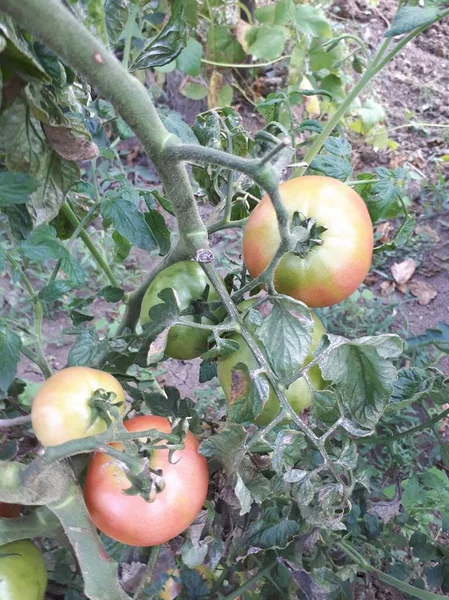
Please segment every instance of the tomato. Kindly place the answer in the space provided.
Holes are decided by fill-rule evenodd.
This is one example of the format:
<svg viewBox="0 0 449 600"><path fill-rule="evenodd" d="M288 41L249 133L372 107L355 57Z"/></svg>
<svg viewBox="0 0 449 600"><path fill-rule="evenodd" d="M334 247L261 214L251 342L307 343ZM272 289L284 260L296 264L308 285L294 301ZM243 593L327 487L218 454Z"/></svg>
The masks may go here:
<svg viewBox="0 0 449 600"><path fill-rule="evenodd" d="M19 517L21 512L20 505L0 502L0 517L3 518L15 518Z"/></svg>
<svg viewBox="0 0 449 600"><path fill-rule="evenodd" d="M177 569L171 569L167 571L168 578L161 589L158 594L160 600L173 600L178 597L182 589L182 585L180 582L180 571ZM205 565L198 565L195 569L203 579L205 579L211 588L215 580L213 572Z"/></svg>
<svg viewBox="0 0 449 600"><path fill-rule="evenodd" d="M229 339L237 341L240 345L239 349L223 359L219 359L217 367L218 377L228 402L231 403L232 370L237 363L245 363L251 371L258 368L258 364L250 349L240 334L233 334ZM303 376L292 383L286 391L286 398L297 414L310 406L312 399L312 394L305 380ZM255 421L259 426L264 426L270 423L279 413L279 403L273 389L270 385L269 397L262 411ZM308 364L313 358L313 352L317 347L320 340L325 331L323 325L316 315L312 315L314 322L312 340L309 353L305 360L304 364ZM315 365L307 373L312 386L316 390L322 389L325 385L319 366Z"/></svg>
<svg viewBox="0 0 449 600"><path fill-rule="evenodd" d="M194 261L182 261L172 265L158 274L148 288L142 302L140 321L142 325L150 322L149 311L154 305L162 303L158 295L164 288L173 288L179 306L181 311L190 307L193 301L202 298L205 288L209 284L209 292L207 300L218 300L216 292L209 281L200 265ZM169 329L165 350L165 354L173 359L188 360L198 357L207 350L210 331L197 329L184 325L175 325ZM194 315L185 315L183 319L194 322ZM203 317L202 323L207 325L211 322Z"/></svg>
<svg viewBox="0 0 449 600"><path fill-rule="evenodd" d="M47 584L47 573L42 555L38 548L30 540L24 540L13 542L0 546L0 596L1 600L44 600L45 592Z"/></svg>
<svg viewBox="0 0 449 600"><path fill-rule="evenodd" d="M282 200L290 216L297 211L306 217L316 219L318 225L327 228L321 235L322 245L313 246L304 258L288 252L281 260L275 271L274 282L276 290L306 303L310 307L324 307L340 302L352 294L363 281L371 265L373 242L372 223L366 206L362 199L353 189L341 182L330 177L305 176L282 183L279 188ZM243 258L250 274L255 278L267 267L279 246L280 238L275 212L269 197L265 195L249 217L243 236Z"/></svg>
<svg viewBox="0 0 449 600"><path fill-rule="evenodd" d="M105 421L98 416L92 424L92 408L89 403L95 391L113 392L116 396L111 403L123 403L125 398L124 392L120 384L111 374L98 370L86 367L69 367L56 373L43 383L33 401L31 411L32 425L36 436L44 446L53 446L75 439L97 434L107 429ZM125 408L123 404L119 409L122 414Z"/></svg>
<svg viewBox="0 0 449 600"><path fill-rule="evenodd" d="M164 490L157 495L155 501L149 504L142 496L124 494L123 490L130 488L130 482L115 460L106 455L98 453L94 454L89 463L85 486L85 496L86 504L95 525L108 536L122 543L134 546L152 546L166 542L184 531L197 517L206 499L209 479L207 460L197 452L199 443L190 431L185 438L185 449L175 452L170 463L168 450L157 450L152 452L148 465L154 469L161 469L165 484ZM154 428L167 433L171 431L170 423L167 418L156 416L137 416L123 423L128 431L140 431ZM122 444L114 443L114 447L123 449Z"/></svg>

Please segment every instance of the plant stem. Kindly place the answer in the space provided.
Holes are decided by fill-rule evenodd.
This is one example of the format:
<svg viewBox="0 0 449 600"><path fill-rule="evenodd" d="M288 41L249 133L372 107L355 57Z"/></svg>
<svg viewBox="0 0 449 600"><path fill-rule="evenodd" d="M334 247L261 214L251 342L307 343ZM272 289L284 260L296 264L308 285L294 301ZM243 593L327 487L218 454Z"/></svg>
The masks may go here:
<svg viewBox="0 0 449 600"><path fill-rule="evenodd" d="M205 59L201 59L202 63L218 67L227 68L245 69L258 68L266 67L281 61L291 58L289 54L270 61L262 63L247 64L239 63L225 63L212 61Z"/></svg>
<svg viewBox="0 0 449 600"><path fill-rule="evenodd" d="M31 416L29 415L23 415L25 416L14 417L16 418L4 419L0 419L0 430L4 429L8 429L17 426L24 425L28 425L31 421Z"/></svg>
<svg viewBox="0 0 449 600"><path fill-rule="evenodd" d="M439 421L445 417L449 415L449 408L441 413L431 418L425 422L419 425L404 431L391 436L378 436L380 437L373 436L362 438L356 439L357 443L364 444L374 444L374 445L391 443L398 440L426 429Z"/></svg>
<svg viewBox="0 0 449 600"><path fill-rule="evenodd" d="M244 228L248 220L248 217L239 220L231 221L224 221L223 219L215 223L208 227L208 233L209 235L224 229L231 228Z"/></svg>
<svg viewBox="0 0 449 600"><path fill-rule="evenodd" d="M441 600L442 596L418 588L386 574L374 567L369 563L351 546L343 540L335 545L348 555L361 569L374 575L381 581L405 593L422 600Z"/></svg>
<svg viewBox="0 0 449 600"><path fill-rule="evenodd" d="M140 583L134 595L134 600L141 600L144 590L146 586L151 584L154 569L159 557L161 546L157 544L157 546L152 547L150 554L149 560L145 571Z"/></svg>
<svg viewBox="0 0 449 600"><path fill-rule="evenodd" d="M274 567L278 564L277 560L273 560L268 566L261 570L253 577L244 584L235 590L230 594L226 596L219 595L222 600L235 600L245 592L259 581L269 574Z"/></svg>
<svg viewBox="0 0 449 600"><path fill-rule="evenodd" d="M43 537L52 538L62 530L58 520L50 510L44 506L34 510L31 514L10 519L0 519L0 545L20 540L32 538Z"/></svg>
<svg viewBox="0 0 449 600"><path fill-rule="evenodd" d="M98 265L103 271L111 283L115 287L120 287L119 283L116 279L110 267L96 247L87 233L80 226L80 221L66 201L60 209L72 225L74 227L79 231L79 235L97 263Z"/></svg>

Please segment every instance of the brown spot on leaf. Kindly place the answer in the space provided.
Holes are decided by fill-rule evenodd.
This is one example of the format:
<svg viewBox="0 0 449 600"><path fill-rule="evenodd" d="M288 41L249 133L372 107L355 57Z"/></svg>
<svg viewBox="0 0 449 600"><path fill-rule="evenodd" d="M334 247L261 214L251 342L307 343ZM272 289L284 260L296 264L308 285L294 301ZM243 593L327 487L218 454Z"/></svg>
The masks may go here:
<svg viewBox="0 0 449 600"><path fill-rule="evenodd" d="M232 403L245 394L247 390L247 380L244 373L242 371L233 369L231 372L231 377L232 381L231 386L230 402Z"/></svg>

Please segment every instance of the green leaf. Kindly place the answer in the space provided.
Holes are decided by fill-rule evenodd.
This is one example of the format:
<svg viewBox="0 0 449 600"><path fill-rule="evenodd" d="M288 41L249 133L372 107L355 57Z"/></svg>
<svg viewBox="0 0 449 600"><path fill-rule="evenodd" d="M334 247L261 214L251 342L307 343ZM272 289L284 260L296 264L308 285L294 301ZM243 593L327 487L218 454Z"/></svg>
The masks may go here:
<svg viewBox="0 0 449 600"><path fill-rule="evenodd" d="M334 155L339 156L345 156L350 154L352 149L351 145L348 141L343 138L328 137L324 144L324 148L329 152Z"/></svg>
<svg viewBox="0 0 449 600"><path fill-rule="evenodd" d="M170 249L170 232L165 222L163 215L158 211L154 209L150 209L144 216L146 222L153 234L156 240L160 250L159 254L162 256L166 255Z"/></svg>
<svg viewBox="0 0 449 600"><path fill-rule="evenodd" d="M272 312L265 317L261 326L257 331L257 335L266 349L270 363L277 375L282 379L287 379L295 375L302 366L309 351L312 339L313 321L303 306L286 297L274 300Z"/></svg>
<svg viewBox="0 0 449 600"><path fill-rule="evenodd" d="M128 256L132 246L130 242L123 236L117 231L114 231L112 235L113 240L115 245L114 250L114 260L119 263L124 261Z"/></svg>
<svg viewBox="0 0 449 600"><path fill-rule="evenodd" d="M110 285L101 289L98 295L104 298L107 302L114 303L118 302L123 299L125 293L123 289Z"/></svg>
<svg viewBox="0 0 449 600"><path fill-rule="evenodd" d="M23 256L31 260L39 262L54 259L63 259L69 256L67 249L60 243L56 236L56 230L52 227L48 225L40 225L32 231L24 241L20 243L19 250Z"/></svg>
<svg viewBox="0 0 449 600"><path fill-rule="evenodd" d="M279 25L287 25L291 22L294 17L294 13L295 7L294 0L279 0L275 5L275 13L274 24Z"/></svg>
<svg viewBox="0 0 449 600"><path fill-rule="evenodd" d="M302 77L303 73L304 62L307 54L307 43L304 38L298 41L294 47L291 53L288 70L288 85L292 85L296 84L299 80L300 76Z"/></svg>
<svg viewBox="0 0 449 600"><path fill-rule="evenodd" d="M310 131L314 133L320 133L324 129L323 128L319 121L315 120L305 119L307 120L302 121L299 126L298 129L299 132L306 131Z"/></svg>
<svg viewBox="0 0 449 600"><path fill-rule="evenodd" d="M12 204L25 204L28 200L29 195L35 191L39 185L39 182L34 179L31 175L25 173L5 172L0 172L0 206L8 206Z"/></svg>
<svg viewBox="0 0 449 600"><path fill-rule="evenodd" d="M410 32L414 29L432 24L441 15L441 9L436 6L429 6L425 7L415 6L405 6L399 10L394 19L389 30L385 33L385 37L392 37Z"/></svg>
<svg viewBox="0 0 449 600"><path fill-rule="evenodd" d="M84 284L86 275L84 270L79 261L74 257L74 256L70 255L62 259L61 266L62 270L66 273L68 280L75 286L81 286Z"/></svg>
<svg viewBox="0 0 449 600"><path fill-rule="evenodd" d="M202 84L189 81L180 89L182 95L192 100L200 100L204 98L208 95L208 88Z"/></svg>
<svg viewBox="0 0 449 600"><path fill-rule="evenodd" d="M268 399L270 389L267 379L262 375L254 375L244 363L237 363L233 368L231 372L232 382L231 393L232 401L228 409L228 419L232 422L252 422L262 411Z"/></svg>
<svg viewBox="0 0 449 600"><path fill-rule="evenodd" d="M111 44L115 44L119 41L120 37L124 30L129 16L129 4L128 0L105 0L104 5L104 11L107 34Z"/></svg>
<svg viewBox="0 0 449 600"><path fill-rule="evenodd" d="M253 27L247 32L246 37L248 44L248 53L258 59L270 61L275 59L282 55L285 44L290 35L288 29L282 26L276 25L264 25Z"/></svg>
<svg viewBox="0 0 449 600"><path fill-rule="evenodd" d="M208 458L213 459L223 466L224 470L228 475L233 473L237 470L242 458L248 434L242 425L228 423L222 431L202 442L199 448L199 453Z"/></svg>
<svg viewBox="0 0 449 600"><path fill-rule="evenodd" d="M274 470L279 473L282 473L286 470L290 469L302 458L307 447L307 442L303 433L292 430L282 430L277 434L273 449L273 457L272 462Z"/></svg>
<svg viewBox="0 0 449 600"><path fill-rule="evenodd" d="M444 353L449 353L449 323L439 322L435 327L429 328L423 334L407 338L406 343L409 348L414 348L427 345L433 345Z"/></svg>
<svg viewBox="0 0 449 600"><path fill-rule="evenodd" d="M226 26L208 27L206 44L209 60L216 62L239 63L244 59L245 53L242 47L234 35L231 34Z"/></svg>
<svg viewBox="0 0 449 600"><path fill-rule="evenodd" d="M17 370L17 366L20 359L20 353L22 346L21 338L15 333L9 330L0 330L0 354L1 358L0 363L0 393L6 393L10 385L15 379Z"/></svg>
<svg viewBox="0 0 449 600"><path fill-rule="evenodd" d="M110 197L104 200L101 205L101 213L104 219L112 221L114 228L134 245L145 250L152 250L157 246L156 241L146 221L144 216L138 209L132 201L121 198L119 193L114 193L114 197Z"/></svg>
<svg viewBox="0 0 449 600"><path fill-rule="evenodd" d="M32 229L33 225L31 217L26 206L27 205L10 205L12 206L0 208L0 212L7 216L11 233L17 242L24 240L28 236Z"/></svg>
<svg viewBox="0 0 449 600"><path fill-rule="evenodd" d="M201 60L203 56L203 49L201 44L194 38L190 38L187 43L186 46L177 58L177 65L178 69L187 74L196 77L200 74L201 66Z"/></svg>
<svg viewBox="0 0 449 600"><path fill-rule="evenodd" d="M176 135L182 142L190 144L198 144L198 140L190 127L183 119L179 112L169 110L165 107L159 107L157 112L167 130L174 135ZM173 214L172 210L167 211ZM151 192L156 195L155 191ZM165 206L163 207L167 210Z"/></svg>
<svg viewBox="0 0 449 600"><path fill-rule="evenodd" d="M130 69L132 71L163 66L175 60L181 52L184 46L185 36L184 7L184 0L175 0L171 5L171 15L169 20L162 30L141 52L137 57Z"/></svg>
<svg viewBox="0 0 449 600"><path fill-rule="evenodd" d="M311 409L313 417L324 423L329 425L334 423L341 417L336 394L330 390L324 390L322 391L315 391L313 397Z"/></svg>
<svg viewBox="0 0 449 600"><path fill-rule="evenodd" d="M386 334L373 337L364 337L357 340L347 341L325 352L319 362L322 373L324 379L332 381L340 394L342 405L356 422L363 427L372 429L376 424L381 416L390 398L397 375L396 370L389 359L398 357L402 351L402 341L398 336Z"/></svg>
<svg viewBox="0 0 449 600"><path fill-rule="evenodd" d="M327 176L344 181L350 177L352 173L352 166L349 161L339 156L321 154L313 159L310 164L310 168Z"/></svg>
<svg viewBox="0 0 449 600"><path fill-rule="evenodd" d="M99 356L103 353L107 346L107 340L100 341L97 333L92 329L86 329L81 333L72 347L69 353L67 364L70 366L91 366Z"/></svg>
<svg viewBox="0 0 449 600"><path fill-rule="evenodd" d="M295 23L298 30L305 34L309 34L313 37L331 37L332 33L330 25L323 12L323 11L311 5L303 4L304 5L297 6L295 10Z"/></svg>
<svg viewBox="0 0 449 600"><path fill-rule="evenodd" d="M53 303L67 293L72 289L72 285L68 281L62 280L57 280L43 287L39 292L38 297L45 302L49 303Z"/></svg>
<svg viewBox="0 0 449 600"><path fill-rule="evenodd" d="M295 520L285 519L277 523L268 523L262 520L254 522L253 531L250 540L251 545L259 548L270 549L283 549L292 541L295 536L299 535L300 531L300 524Z"/></svg>
<svg viewBox="0 0 449 600"><path fill-rule="evenodd" d="M385 119L385 112L382 106L378 103L371 99L367 99L362 107L354 110L354 114L358 115L363 125L362 130L363 133L367 133L377 125Z"/></svg>
<svg viewBox="0 0 449 600"><path fill-rule="evenodd" d="M292 488L292 492L298 504L302 506L308 506L312 502L315 495L315 489L316 481L320 479L314 474L303 470L293 469L284 475L284 481L294 484Z"/></svg>

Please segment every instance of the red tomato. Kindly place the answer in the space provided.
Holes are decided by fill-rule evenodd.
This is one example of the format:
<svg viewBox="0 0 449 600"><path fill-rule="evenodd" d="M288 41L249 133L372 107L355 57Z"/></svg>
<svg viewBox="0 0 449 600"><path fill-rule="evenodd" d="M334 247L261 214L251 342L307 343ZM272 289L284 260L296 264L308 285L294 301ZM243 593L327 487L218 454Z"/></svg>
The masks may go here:
<svg viewBox="0 0 449 600"><path fill-rule="evenodd" d="M0 517L3 518L16 518L20 516L21 510L20 505L0 502Z"/></svg>
<svg viewBox="0 0 449 600"><path fill-rule="evenodd" d="M115 393L116 397L112 403L122 403L118 410L123 414L125 396L121 384L110 374L96 369L81 367L69 367L56 373L43 383L33 401L31 413L33 428L36 436L44 446L54 446L75 439L97 434L106 430L106 425L104 419L98 418L92 423L92 409L90 405L90 400L95 392L99 390Z"/></svg>
<svg viewBox="0 0 449 600"><path fill-rule="evenodd" d="M363 281L371 265L373 242L372 224L365 202L352 188L333 178L317 176L305 176L292 179L280 185L281 198L290 216L296 211L308 218L316 218L317 224L327 228L321 235L322 245L313 246L304 259L289 252L281 260L275 272L274 283L277 291L302 301L310 307L322 307L338 303L352 294ZM275 212L269 197L265 195L250 216L244 232L243 243L243 258L250 274L255 278L267 267L279 246L280 238Z"/></svg>
<svg viewBox="0 0 449 600"><path fill-rule="evenodd" d="M96 526L108 536L120 542L134 546L151 546L163 543L173 538L189 527L199 513L206 499L209 479L207 460L197 452L199 443L190 431L185 438L185 449L175 452L170 463L168 450L153 451L149 465L155 469L161 469L165 484L164 490L158 494L155 501L150 503L140 496L123 494L123 490L130 488L130 482L115 460L106 455L98 453L94 454L90 461L85 486L85 500L92 519ZM128 431L140 431L154 428L160 431L169 433L171 429L168 419L157 416L138 416L123 423ZM124 449L122 444L113 443L114 448Z"/></svg>

